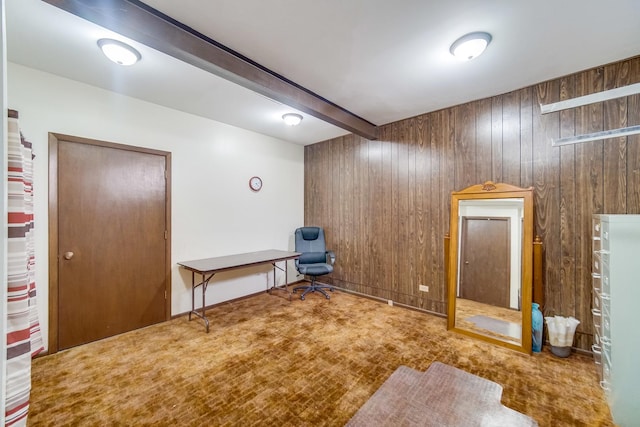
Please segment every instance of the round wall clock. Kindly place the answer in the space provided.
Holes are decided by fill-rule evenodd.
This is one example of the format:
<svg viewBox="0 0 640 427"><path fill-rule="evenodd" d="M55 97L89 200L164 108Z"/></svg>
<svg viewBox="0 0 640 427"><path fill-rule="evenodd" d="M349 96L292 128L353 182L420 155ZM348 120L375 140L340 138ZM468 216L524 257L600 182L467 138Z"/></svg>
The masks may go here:
<svg viewBox="0 0 640 427"><path fill-rule="evenodd" d="M261 178L257 176L255 176L249 179L249 186L252 190L256 192L261 190L263 184Z"/></svg>

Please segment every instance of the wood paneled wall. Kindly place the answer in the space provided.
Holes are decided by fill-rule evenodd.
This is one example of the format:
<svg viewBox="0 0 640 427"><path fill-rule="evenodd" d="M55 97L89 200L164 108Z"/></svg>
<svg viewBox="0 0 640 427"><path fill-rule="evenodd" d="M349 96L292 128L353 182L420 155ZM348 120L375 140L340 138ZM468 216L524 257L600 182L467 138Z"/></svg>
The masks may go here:
<svg viewBox="0 0 640 427"><path fill-rule="evenodd" d="M305 224L324 226L329 247L338 255L335 270L328 280L343 288L443 314L447 311L443 245L443 238L449 227L450 193L487 180L534 188L535 233L543 238L546 304L545 315L573 316L581 321L576 334L576 346L588 350L592 342L591 301L591 216L595 213L640 213L640 135L596 141L560 147L551 147L551 139L602 130L640 124L640 94L545 115L540 115L540 105L640 82L640 56L501 95L430 113L382 126L379 140L366 140L353 134L305 147ZM419 284L430 286L428 293L418 291Z"/></svg>

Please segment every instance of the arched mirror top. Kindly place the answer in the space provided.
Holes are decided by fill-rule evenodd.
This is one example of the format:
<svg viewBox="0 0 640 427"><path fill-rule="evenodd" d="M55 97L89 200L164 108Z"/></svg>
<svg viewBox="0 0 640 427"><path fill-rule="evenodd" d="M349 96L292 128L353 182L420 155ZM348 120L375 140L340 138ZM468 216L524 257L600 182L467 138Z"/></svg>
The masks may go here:
<svg viewBox="0 0 640 427"><path fill-rule="evenodd" d="M533 189L488 181L483 184L474 185L451 194L450 240L448 262L448 329L527 353L531 353L531 315L533 264Z"/></svg>
<svg viewBox="0 0 640 427"><path fill-rule="evenodd" d="M527 196L532 198L533 191L533 187L523 188L504 183L495 183L488 181L482 184L473 185L457 192L452 192L452 196L462 196L463 199L483 199L485 198L494 199L513 197L521 197L526 198ZM517 193L511 196L503 194L504 193Z"/></svg>

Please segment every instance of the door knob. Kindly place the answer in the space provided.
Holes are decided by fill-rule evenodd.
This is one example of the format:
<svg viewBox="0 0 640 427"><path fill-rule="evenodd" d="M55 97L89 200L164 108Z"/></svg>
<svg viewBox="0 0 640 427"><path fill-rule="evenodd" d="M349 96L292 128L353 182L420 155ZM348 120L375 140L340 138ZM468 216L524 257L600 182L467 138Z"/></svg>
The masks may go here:
<svg viewBox="0 0 640 427"><path fill-rule="evenodd" d="M467 261L465 261L465 265L468 265L470 263Z"/></svg>
<svg viewBox="0 0 640 427"><path fill-rule="evenodd" d="M66 260L69 260L73 258L74 254L73 252L69 251L67 252L65 252L64 255L63 255Z"/></svg>

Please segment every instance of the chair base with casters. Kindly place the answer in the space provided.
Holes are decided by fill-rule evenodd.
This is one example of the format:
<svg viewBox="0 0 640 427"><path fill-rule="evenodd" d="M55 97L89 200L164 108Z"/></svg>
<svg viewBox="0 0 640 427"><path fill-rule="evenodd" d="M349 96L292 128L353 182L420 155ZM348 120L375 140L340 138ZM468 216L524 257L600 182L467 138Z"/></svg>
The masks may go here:
<svg viewBox="0 0 640 427"><path fill-rule="evenodd" d="M305 300L305 295L311 292L318 292L324 295L326 299L330 299L330 295L324 290L327 289L333 293L334 289L331 285L320 284L316 282L316 276L311 276L311 281L309 285L305 285L294 287L292 291L293 293L297 293L298 290L304 290L300 298L301 300Z"/></svg>

